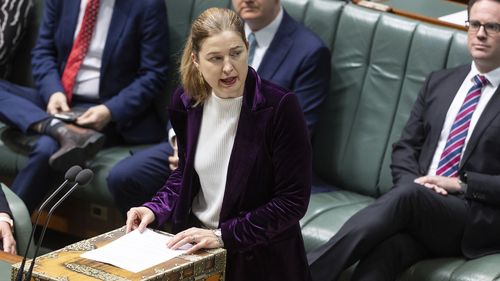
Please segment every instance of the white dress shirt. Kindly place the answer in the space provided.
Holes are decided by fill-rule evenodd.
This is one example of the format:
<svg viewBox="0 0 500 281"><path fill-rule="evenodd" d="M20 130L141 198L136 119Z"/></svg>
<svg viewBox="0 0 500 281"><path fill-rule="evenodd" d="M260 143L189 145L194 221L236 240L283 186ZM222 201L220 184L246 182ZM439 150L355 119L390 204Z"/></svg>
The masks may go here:
<svg viewBox="0 0 500 281"><path fill-rule="evenodd" d="M246 22L245 25L245 33L248 41L248 35L253 32L257 43L255 50L254 57L251 66L256 70L258 69L266 52L270 45L275 35L278 30L282 20L283 16L283 10L280 6L280 10L277 16L273 21L263 28L259 30L254 32L250 28Z"/></svg>
<svg viewBox="0 0 500 281"><path fill-rule="evenodd" d="M83 96L90 99L98 99L99 97L100 73L103 53L113 12L115 0L100 0L100 5L95 27L89 47L89 49L81 65L76 77L73 92L73 96ZM89 0L82 0L81 2L77 26L74 36L76 38L80 30L84 15L86 6Z"/></svg>
<svg viewBox="0 0 500 281"><path fill-rule="evenodd" d="M436 175L436 171L450 131L455 118L458 113L469 90L474 85L473 78L476 74L481 74L473 61L470 71L463 82L448 110L435 153L428 172L428 175ZM464 146L462 153L463 154L477 122L485 108L500 84L500 67L492 71L483 74L488 80L490 83L484 87L477 106L472 116Z"/></svg>

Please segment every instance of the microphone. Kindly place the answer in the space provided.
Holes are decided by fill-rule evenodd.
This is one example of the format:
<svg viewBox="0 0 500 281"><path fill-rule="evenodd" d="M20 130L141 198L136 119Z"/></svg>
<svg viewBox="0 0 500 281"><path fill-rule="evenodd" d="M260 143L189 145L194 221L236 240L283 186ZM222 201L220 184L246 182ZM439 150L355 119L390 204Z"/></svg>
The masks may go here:
<svg viewBox="0 0 500 281"><path fill-rule="evenodd" d="M36 218L32 226L32 229L25 252L23 256L23 259L18 272L16 276L16 281L21 281L24 269L25 264L32 240L34 240L34 236L35 230L39 220L41 212L50 201L70 182L74 182L76 177L82 170L81 166L75 165L68 169L64 176L65 180L46 200L42 203L38 209Z"/></svg>
<svg viewBox="0 0 500 281"><path fill-rule="evenodd" d="M28 273L26 275L25 280L31 280L31 277L35 262L40 246L42 242L50 219L53 212L78 186L84 186L88 184L92 180L94 173L89 169L84 169L79 172L76 176L75 180L75 184L71 187L69 189L51 208L48 213L41 233L35 251Z"/></svg>

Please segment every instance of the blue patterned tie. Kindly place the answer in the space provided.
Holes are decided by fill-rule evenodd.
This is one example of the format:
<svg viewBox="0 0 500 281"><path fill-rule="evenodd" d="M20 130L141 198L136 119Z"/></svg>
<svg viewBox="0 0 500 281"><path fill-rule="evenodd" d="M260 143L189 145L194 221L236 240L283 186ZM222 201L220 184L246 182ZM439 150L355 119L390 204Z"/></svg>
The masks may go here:
<svg viewBox="0 0 500 281"><path fill-rule="evenodd" d="M473 76L474 84L468 92L462 105L453 123L444 149L440 159L436 173L439 176L454 177L458 175L458 170L461 157L472 116L480 98L482 88L488 84L488 80L482 75Z"/></svg>
<svg viewBox="0 0 500 281"><path fill-rule="evenodd" d="M253 61L255 50L257 43L254 33L250 33L248 36L249 48L248 60L248 64L250 64L251 65Z"/></svg>

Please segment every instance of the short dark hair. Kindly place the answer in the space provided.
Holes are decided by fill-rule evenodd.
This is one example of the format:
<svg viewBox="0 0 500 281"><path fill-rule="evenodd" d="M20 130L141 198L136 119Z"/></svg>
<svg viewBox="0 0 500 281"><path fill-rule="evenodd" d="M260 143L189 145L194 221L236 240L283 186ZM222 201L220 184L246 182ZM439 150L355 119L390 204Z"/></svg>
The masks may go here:
<svg viewBox="0 0 500 281"><path fill-rule="evenodd" d="M482 1L492 1L496 2L500 4L500 0L469 0L467 9L468 15L468 19L470 15L470 10L473 5L477 2Z"/></svg>

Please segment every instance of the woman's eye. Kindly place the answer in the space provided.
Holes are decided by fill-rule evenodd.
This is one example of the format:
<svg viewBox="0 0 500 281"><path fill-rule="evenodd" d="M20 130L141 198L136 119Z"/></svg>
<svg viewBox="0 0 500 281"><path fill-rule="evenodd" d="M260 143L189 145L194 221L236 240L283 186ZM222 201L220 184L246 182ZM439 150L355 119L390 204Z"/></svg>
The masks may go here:
<svg viewBox="0 0 500 281"><path fill-rule="evenodd" d="M214 57L209 58L209 61L214 62L220 61L222 58L223 57L216 56Z"/></svg>

